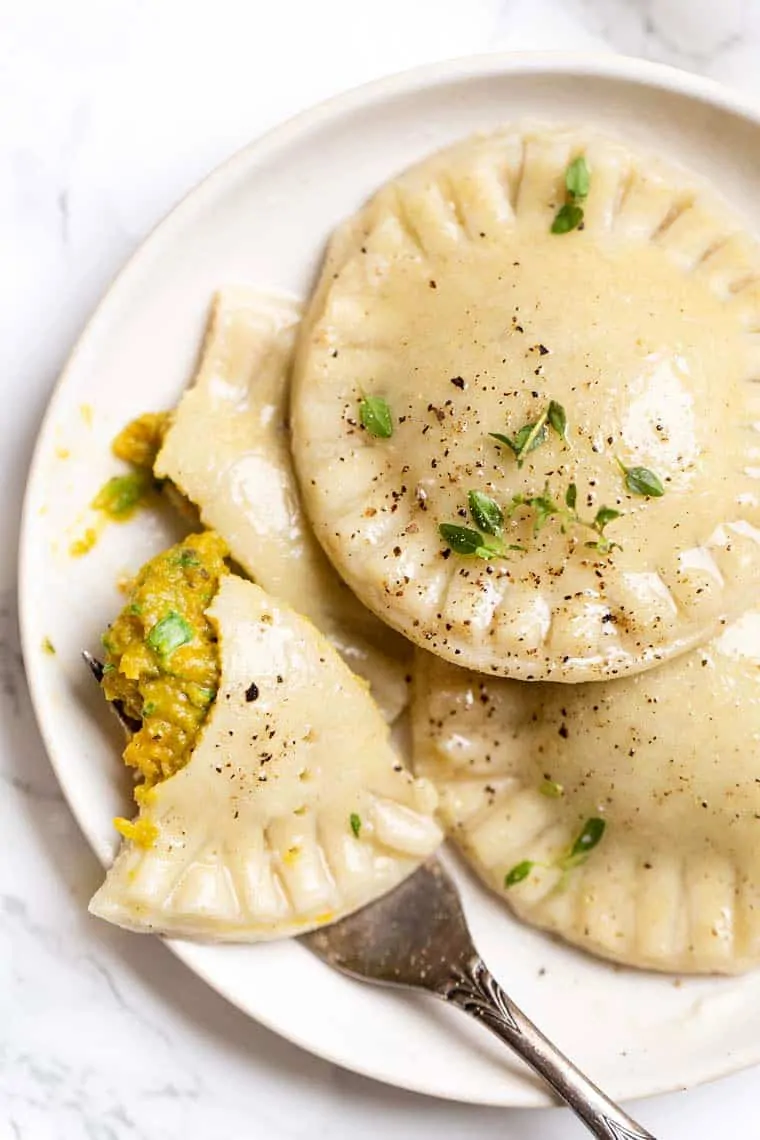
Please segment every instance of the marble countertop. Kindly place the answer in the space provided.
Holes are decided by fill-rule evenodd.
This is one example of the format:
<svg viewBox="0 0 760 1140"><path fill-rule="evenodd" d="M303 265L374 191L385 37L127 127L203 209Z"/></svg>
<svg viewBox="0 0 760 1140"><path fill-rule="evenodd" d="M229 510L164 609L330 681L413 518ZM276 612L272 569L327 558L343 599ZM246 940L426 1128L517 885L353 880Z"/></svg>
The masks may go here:
<svg viewBox="0 0 760 1140"><path fill-rule="evenodd" d="M22 668L15 612L15 556L22 489L41 413L65 355L104 287L151 227L185 191L229 153L279 120L341 89L419 62L472 52L513 48L602 48L639 54L702 72L760 96L760 7L743 0L519 0L386 0L372 8L347 0L74 0L0 4L0 294L3 413L0 417L0 1084L0 1140L196 1140L385 1138L557 1140L581 1132L564 1111L510 1112L439 1103L382 1087L306 1055L245 1018L204 986L156 941L130 936L88 918L85 907L100 872L59 792L34 724ZM698 1090L649 1101L636 1111L662 1140L705 1140L719 1130L731 1136L760 1112L760 1081L755 1070Z"/></svg>

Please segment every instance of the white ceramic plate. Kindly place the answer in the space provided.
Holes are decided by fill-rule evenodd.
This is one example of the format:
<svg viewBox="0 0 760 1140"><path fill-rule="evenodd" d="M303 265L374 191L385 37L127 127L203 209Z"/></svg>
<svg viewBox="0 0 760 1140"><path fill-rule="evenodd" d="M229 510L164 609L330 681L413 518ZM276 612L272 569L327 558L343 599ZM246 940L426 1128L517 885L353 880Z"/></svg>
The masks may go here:
<svg viewBox="0 0 760 1140"><path fill-rule="evenodd" d="M89 556L73 560L67 548L84 527L91 495L116 468L107 445L122 424L144 410L172 406L190 374L211 293L219 284L240 281L307 293L330 229L383 181L413 161L462 135L526 116L601 125L680 160L711 177L749 218L760 200L760 119L723 90L702 79L641 62L613 57L495 55L436 65L371 85L311 110L245 149L197 188L145 242L103 300L76 348L54 395L39 440L27 494L20 578L24 652L37 714L57 775L83 830L104 864L115 850L111 817L127 809L126 783L118 761L120 738L79 658L81 647L92 646L120 603L113 583L168 540L163 524L148 517L108 529ZM457 868L475 938L496 973L527 1012L615 1098L629 1098L691 1085L760 1061L760 972L738 979L681 980L620 969L595 961L516 923L499 902ZM331 972L295 943L223 948L174 942L179 957L242 1010L312 1052L383 1081L438 1096L497 1105L539 1105L547 1101L538 1083L489 1036L436 1003L352 983ZM55 645L55 657L41 650L45 636Z"/></svg>

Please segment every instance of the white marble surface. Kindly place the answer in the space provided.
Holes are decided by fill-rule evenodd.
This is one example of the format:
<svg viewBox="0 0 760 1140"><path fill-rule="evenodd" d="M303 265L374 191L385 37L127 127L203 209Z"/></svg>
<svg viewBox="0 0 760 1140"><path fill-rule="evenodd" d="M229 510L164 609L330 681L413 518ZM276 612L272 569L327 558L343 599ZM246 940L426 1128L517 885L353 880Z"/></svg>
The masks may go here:
<svg viewBox="0 0 760 1140"><path fill-rule="evenodd" d="M508 47L608 47L690 67L760 95L760 6L746 0L525 0L386 0L370 7L352 0L36 0L0 0L0 539L0 1137L28 1140L244 1140L415 1138L554 1140L581 1132L564 1112L505 1112L438 1103L386 1089L305 1055L244 1018L201 984L156 941L131 937L87 918L85 904L99 871L58 791L35 728L23 677L15 618L15 550L23 481L42 408L66 352L105 285L148 230L197 179L238 146L287 115L337 90L427 59ZM699 1090L643 1103L638 1113L663 1140L705 1140L720 1130L731 1137L760 1113L760 1082L756 1070Z"/></svg>

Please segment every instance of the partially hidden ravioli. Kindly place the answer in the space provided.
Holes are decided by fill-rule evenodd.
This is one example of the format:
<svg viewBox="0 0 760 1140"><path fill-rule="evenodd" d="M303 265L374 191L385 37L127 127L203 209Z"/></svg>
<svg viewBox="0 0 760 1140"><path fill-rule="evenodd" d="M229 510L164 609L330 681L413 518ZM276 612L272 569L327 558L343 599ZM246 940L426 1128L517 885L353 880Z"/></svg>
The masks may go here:
<svg viewBox="0 0 760 1140"><path fill-rule="evenodd" d="M229 287L215 296L197 374L173 414L155 463L155 475L168 478L198 507L203 523L222 536L237 563L265 589L299 610L327 635L352 668L366 679L389 721L394 721L407 703L408 649L402 638L380 622L353 595L327 561L303 514L290 456L286 422L289 376L294 340L301 312L299 304L287 297L243 287Z"/></svg>
<svg viewBox="0 0 760 1140"><path fill-rule="evenodd" d="M305 505L326 552L363 603L419 645L459 665L523 680L585 681L641 671L708 639L752 604L760 586L760 401L760 249L742 221L697 178L599 134L573 129L525 126L467 140L432 157L386 186L336 233L307 316L298 351L291 411L294 455ZM590 175L581 226L559 235L551 227L568 196L566 172L582 159ZM393 434L373 432L362 416L367 400L385 402ZM442 525L483 533L480 550L463 551L439 530ZM471 508L471 493L491 499L490 530ZM509 441L525 441L536 423L539 429L522 454Z"/></svg>
<svg viewBox="0 0 760 1140"><path fill-rule="evenodd" d="M438 789L444 826L487 884L504 897L519 916L594 953L632 965L666 971L737 973L760 964L760 780L757 749L760 738L760 609L750 611L712 642L654 670L615 682L528 685L471 673L420 651L416 665L413 705L414 762L416 774L430 779Z"/></svg>
<svg viewBox="0 0 760 1140"><path fill-rule="evenodd" d="M442 836L433 816L437 796L428 781L412 779L389 741L389 730L366 690L315 627L251 583L227 574L207 614L217 631L220 672L219 691L187 764L140 796L140 812L90 907L92 914L133 930L216 940L258 941L297 934L343 916L391 889L436 849Z"/></svg>

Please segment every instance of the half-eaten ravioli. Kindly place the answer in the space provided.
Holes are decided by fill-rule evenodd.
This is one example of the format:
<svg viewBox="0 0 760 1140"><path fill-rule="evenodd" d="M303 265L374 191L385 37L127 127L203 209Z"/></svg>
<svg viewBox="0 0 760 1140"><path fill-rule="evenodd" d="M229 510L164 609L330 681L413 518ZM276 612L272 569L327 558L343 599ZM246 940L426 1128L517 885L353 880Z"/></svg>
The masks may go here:
<svg viewBox="0 0 760 1140"><path fill-rule="evenodd" d="M357 600L329 563L303 515L290 456L286 422L290 365L301 306L288 297L232 286L215 295L197 375L174 412L155 463L156 476L169 479L198 507L202 521L223 537L237 563L266 590L299 610L327 635L353 670L365 677L389 722L395 720L407 702L408 645Z"/></svg>
<svg viewBox="0 0 760 1140"><path fill-rule="evenodd" d="M155 701L159 698L158 684L204 669L205 717L195 717L187 708L199 695L194 682L164 686L162 717L151 709L153 737L164 733L166 750L143 763L138 752L126 757L146 779L136 792L140 811L136 821L117 820L125 841L89 907L93 914L132 930L219 940L258 941L297 934L343 916L394 887L439 846L441 835L433 816L437 797L431 785L408 774L390 742L388 727L366 689L315 627L253 584L221 569L204 580L205 561L193 563L203 536L193 536L145 569L129 607L108 633L109 667L104 682L118 672L122 682L110 691L132 718L145 715L145 686L152 681ZM213 595L202 613L200 607L204 587ZM139 651L138 623L143 623L145 652ZM200 551L216 559L219 550Z"/></svg>
<svg viewBox="0 0 760 1140"><path fill-rule="evenodd" d="M517 128L453 145L390 183L336 235L305 323L295 371L292 410L294 454L305 505L326 552L363 602L418 644L460 665L524 680L582 681L640 671L707 639L752 604L760 585L759 505L760 251L739 220L697 180L606 137L569 129Z"/></svg>
<svg viewBox="0 0 760 1140"><path fill-rule="evenodd" d="M477 675L420 652L417 662L413 706L415 772L432 780L440 793L442 821L485 881L506 899L519 916L597 954L637 966L669 971L737 973L760 964L760 768L757 751L760 734L760 610L754 609L710 643L656 669L623 680L572 686L543 683L531 685Z"/></svg>

